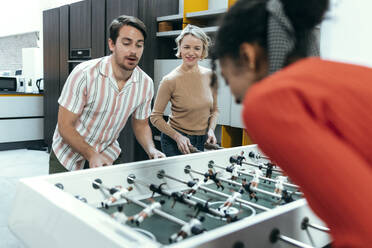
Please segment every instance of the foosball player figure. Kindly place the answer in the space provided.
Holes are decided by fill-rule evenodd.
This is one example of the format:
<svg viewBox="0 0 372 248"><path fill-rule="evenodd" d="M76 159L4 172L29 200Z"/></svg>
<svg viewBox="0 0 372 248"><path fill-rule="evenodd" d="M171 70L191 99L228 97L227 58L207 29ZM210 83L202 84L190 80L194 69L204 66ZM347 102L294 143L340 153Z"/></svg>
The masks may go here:
<svg viewBox="0 0 372 248"><path fill-rule="evenodd" d="M225 214L226 214L227 210L235 203L236 199L241 197L241 193L245 192L242 190L239 192L231 191L234 193L223 203L225 204L223 204L219 207L218 208L219 212L222 208L223 209Z"/></svg>
<svg viewBox="0 0 372 248"><path fill-rule="evenodd" d="M222 185L220 180L217 179L217 172L215 173L212 169L208 169L208 173L207 171L204 175L204 182L206 182L210 179L215 183L218 189L221 188L222 192L224 190L224 186Z"/></svg>
<svg viewBox="0 0 372 248"><path fill-rule="evenodd" d="M259 183L259 177L262 177L263 173L260 169L257 168L253 170L253 174L254 174L252 179L251 182L252 187L253 187L257 188Z"/></svg>
<svg viewBox="0 0 372 248"><path fill-rule="evenodd" d="M233 215L227 214L225 216L227 224L228 223L234 222L239 220L238 216L237 215Z"/></svg>
<svg viewBox="0 0 372 248"><path fill-rule="evenodd" d="M265 176L266 178L270 178L272 177L273 167L275 167L275 164L269 162L265 164L266 166L266 172ZM271 184L271 181L268 181L269 184ZM266 183L266 180L264 180L264 183Z"/></svg>
<svg viewBox="0 0 372 248"><path fill-rule="evenodd" d="M109 197L101 202L102 207L108 208L109 206L118 200L122 198L123 195L125 195L130 192L133 188L134 187L130 186L127 188L121 186L117 186L115 187L110 189L109 192L112 195Z"/></svg>
<svg viewBox="0 0 372 248"><path fill-rule="evenodd" d="M237 164L241 166L244 159L245 160L246 160L244 156L244 151L241 151L240 155L237 157L238 163Z"/></svg>
<svg viewBox="0 0 372 248"><path fill-rule="evenodd" d="M289 193L285 188L282 192L282 196L281 199L280 199L275 203L272 205L279 205L283 200L285 205L286 204L294 201L294 199L292 197L292 195L296 192Z"/></svg>
<svg viewBox="0 0 372 248"><path fill-rule="evenodd" d="M233 164L231 165L227 167L226 166L226 171L231 173L232 176L231 176L230 180L234 180L233 181L237 180L239 176L238 169L239 168L236 168L235 164Z"/></svg>
<svg viewBox="0 0 372 248"><path fill-rule="evenodd" d="M171 243L178 242L184 239L193 234L196 235L197 235L205 231L205 230L203 227L201 222L203 222L205 218L202 216L203 217L196 218L192 218L189 222L182 226L181 230L177 233L175 233L169 238L169 242Z"/></svg>
<svg viewBox="0 0 372 248"><path fill-rule="evenodd" d="M247 183L247 181L244 177L242 180L242 187L249 195L250 200L254 199L253 198L257 201L256 202L258 201L258 197L257 197L255 192L251 190L251 182Z"/></svg>
<svg viewBox="0 0 372 248"><path fill-rule="evenodd" d="M129 221L134 217L130 217L126 216L126 215L123 211L123 206L118 206L118 211L113 213L111 216L113 218L121 224L126 224L126 223L129 219Z"/></svg>
<svg viewBox="0 0 372 248"><path fill-rule="evenodd" d="M230 157L230 163L232 164L236 164L242 166L242 163L244 159L245 161L245 157L242 155L244 155L244 151L242 151L241 154L236 156L236 155Z"/></svg>
<svg viewBox="0 0 372 248"><path fill-rule="evenodd" d="M196 193L199 188L203 183L203 180L198 179L198 182L197 183L193 183L195 184L187 191L186 192L186 198L188 199L193 195Z"/></svg>
<svg viewBox="0 0 372 248"><path fill-rule="evenodd" d="M281 176L277 176L276 179L275 184L275 188L274 193L279 194L277 195L281 195L282 193L282 189L283 191L284 187L283 183L287 181L287 177Z"/></svg>
<svg viewBox="0 0 372 248"><path fill-rule="evenodd" d="M144 222L142 221L148 217L151 217L153 214L155 209L160 209L161 207L165 202L166 201L162 200L158 202L155 201L149 206L145 208L139 213L133 216L133 217L131 220L132 223L135 222L137 226L141 223Z"/></svg>

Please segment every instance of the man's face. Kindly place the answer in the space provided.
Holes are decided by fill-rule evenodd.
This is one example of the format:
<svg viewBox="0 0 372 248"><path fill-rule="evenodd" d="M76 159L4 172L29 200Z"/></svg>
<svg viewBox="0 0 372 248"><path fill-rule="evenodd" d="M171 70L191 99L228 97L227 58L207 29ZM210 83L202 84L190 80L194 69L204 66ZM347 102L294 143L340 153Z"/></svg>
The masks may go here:
<svg viewBox="0 0 372 248"><path fill-rule="evenodd" d="M144 38L141 32L137 28L130 26L126 25L121 28L115 44L110 38L109 41L109 47L113 54L114 59L118 66L124 70L131 71L137 66L141 57L143 53L144 47Z"/></svg>

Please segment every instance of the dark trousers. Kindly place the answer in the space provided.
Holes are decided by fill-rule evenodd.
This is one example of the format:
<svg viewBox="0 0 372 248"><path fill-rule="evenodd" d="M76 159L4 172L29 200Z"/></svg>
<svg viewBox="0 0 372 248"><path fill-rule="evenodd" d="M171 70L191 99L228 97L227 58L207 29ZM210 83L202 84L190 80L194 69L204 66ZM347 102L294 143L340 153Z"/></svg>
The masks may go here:
<svg viewBox="0 0 372 248"><path fill-rule="evenodd" d="M168 157L179 155L183 155L182 154L179 150L176 142L171 138L163 133L161 135L161 147L164 154ZM189 135L180 131L176 130L178 132L188 138L189 138L191 144L196 148L201 151L204 151L204 143L205 143L207 139L207 135Z"/></svg>
<svg viewBox="0 0 372 248"><path fill-rule="evenodd" d="M49 174L53 174L58 173L68 172L69 170L67 169L60 163L53 150L51 150L49 161ZM118 158L115 160L113 164L118 164L123 163L122 158L122 154L120 154ZM87 160L84 165L83 169L89 169L89 163Z"/></svg>

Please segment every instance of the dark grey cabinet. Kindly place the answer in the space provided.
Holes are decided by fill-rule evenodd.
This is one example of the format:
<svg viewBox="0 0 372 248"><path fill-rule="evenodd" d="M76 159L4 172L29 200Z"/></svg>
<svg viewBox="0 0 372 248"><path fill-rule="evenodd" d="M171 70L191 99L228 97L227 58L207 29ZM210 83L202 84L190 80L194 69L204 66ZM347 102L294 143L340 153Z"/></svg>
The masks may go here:
<svg viewBox="0 0 372 248"><path fill-rule="evenodd" d="M106 41L105 37L106 23L105 24L106 16L106 1L104 0L91 0L92 2L92 16L91 45L91 54L92 58L96 58L103 57L105 54Z"/></svg>
<svg viewBox="0 0 372 248"><path fill-rule="evenodd" d="M59 59L60 63L59 68L60 72L59 79L59 93L61 92L65 82L69 74L69 67L68 65L69 53L69 7L70 6L67 5L60 7L60 19L59 32L60 36L59 55Z"/></svg>
<svg viewBox="0 0 372 248"><path fill-rule="evenodd" d="M69 5L69 34L70 50L83 49L90 49L90 58L96 58L101 57L105 55L105 41L104 37L105 33L105 0L87 0L79 2Z"/></svg>
<svg viewBox="0 0 372 248"><path fill-rule="evenodd" d="M139 18L145 23L147 30L148 38L145 43L145 51L142 57L141 64L142 69L151 77L154 78L154 60L159 57L159 53L163 50L168 52L171 47L175 47L175 41L169 39L160 41L156 37L157 27L157 23L156 18L159 16L178 14L179 10L179 0L139 0ZM162 49L163 46L167 49Z"/></svg>
<svg viewBox="0 0 372 248"><path fill-rule="evenodd" d="M48 146L50 148L52 141L53 133L57 122L58 104L56 104L59 94L59 84L60 80L59 76L60 74L59 69L60 59L59 61L60 38L59 28L60 22L60 8L52 9L43 12L43 28L44 40L43 44L44 50L44 88L45 92L44 97L44 134L45 142Z"/></svg>
<svg viewBox="0 0 372 248"><path fill-rule="evenodd" d="M92 10L92 4L91 0L86 0L71 4L70 7L69 19L70 49L84 49L91 48L91 44L92 16L91 8Z"/></svg>

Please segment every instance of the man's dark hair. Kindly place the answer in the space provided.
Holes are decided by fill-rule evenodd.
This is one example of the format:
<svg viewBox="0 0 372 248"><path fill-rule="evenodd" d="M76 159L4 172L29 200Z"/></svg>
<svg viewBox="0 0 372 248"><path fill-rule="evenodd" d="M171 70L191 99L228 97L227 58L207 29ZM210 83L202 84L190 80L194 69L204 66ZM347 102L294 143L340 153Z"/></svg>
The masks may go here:
<svg viewBox="0 0 372 248"><path fill-rule="evenodd" d="M141 32L144 37L144 41L145 40L147 36L145 24L140 20L137 18L133 16L121 15L112 21L109 27L110 37L110 38L113 42L115 45L118 35L119 37L119 32L121 28L122 27L126 25L131 26L137 29Z"/></svg>

